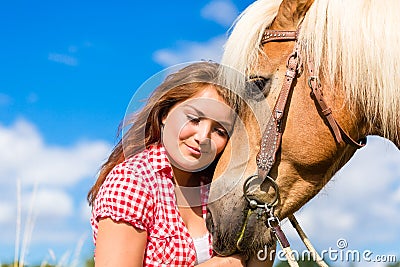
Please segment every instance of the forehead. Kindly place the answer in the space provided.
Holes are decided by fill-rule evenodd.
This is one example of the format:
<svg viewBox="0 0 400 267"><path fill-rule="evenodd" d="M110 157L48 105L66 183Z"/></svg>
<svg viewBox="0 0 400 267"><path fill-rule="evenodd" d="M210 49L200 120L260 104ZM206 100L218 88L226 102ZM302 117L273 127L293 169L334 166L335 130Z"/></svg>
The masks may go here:
<svg viewBox="0 0 400 267"><path fill-rule="evenodd" d="M206 85L197 93L192 97L188 99L187 100L199 98L203 98L212 99L225 103L227 102L223 99L223 98L218 92L216 87L212 85Z"/></svg>
<svg viewBox="0 0 400 267"><path fill-rule="evenodd" d="M193 112L197 115L203 117L209 118L221 123L228 127L232 125L233 117L235 113L232 108L228 106L222 97L218 93L214 86L206 86L205 89L183 102L178 105L179 106L188 112Z"/></svg>

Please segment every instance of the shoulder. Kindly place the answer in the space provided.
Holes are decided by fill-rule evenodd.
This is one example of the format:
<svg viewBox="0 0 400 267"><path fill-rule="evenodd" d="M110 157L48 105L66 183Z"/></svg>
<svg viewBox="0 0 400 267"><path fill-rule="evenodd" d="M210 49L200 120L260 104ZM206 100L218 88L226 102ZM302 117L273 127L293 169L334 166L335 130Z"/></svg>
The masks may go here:
<svg viewBox="0 0 400 267"><path fill-rule="evenodd" d="M121 188L130 189L139 187L145 190L151 190L157 187L157 173L163 172L163 176L172 177L172 169L170 165L164 148L160 145L152 145L146 149L127 159L113 168L107 176L105 181L103 187Z"/></svg>
<svg viewBox="0 0 400 267"><path fill-rule="evenodd" d="M118 189L116 188L127 189L132 189L132 187L138 188L136 187L139 185L145 189L152 184L154 173L151 164L148 163L147 157L148 151L144 151L139 153L132 157L127 159L123 162L115 166L110 172L107 176L102 186L104 188L111 188Z"/></svg>
<svg viewBox="0 0 400 267"><path fill-rule="evenodd" d="M152 225L153 211L156 199L157 191L157 181L156 176L151 166L148 161L148 151L144 150L114 167L107 176L100 189L96 197L92 216L97 220L100 218L110 217L115 221L122 221L127 222L140 229L146 229Z"/></svg>

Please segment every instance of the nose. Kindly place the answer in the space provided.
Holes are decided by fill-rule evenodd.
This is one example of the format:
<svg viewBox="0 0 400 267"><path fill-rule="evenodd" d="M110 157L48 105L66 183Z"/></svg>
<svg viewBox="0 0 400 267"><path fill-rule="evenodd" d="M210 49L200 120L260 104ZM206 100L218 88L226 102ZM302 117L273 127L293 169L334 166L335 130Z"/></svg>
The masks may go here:
<svg viewBox="0 0 400 267"><path fill-rule="evenodd" d="M209 141L211 137L211 127L212 127L211 123L205 120L203 121L201 121L197 129L197 131L194 137L196 141L200 144L207 144Z"/></svg>

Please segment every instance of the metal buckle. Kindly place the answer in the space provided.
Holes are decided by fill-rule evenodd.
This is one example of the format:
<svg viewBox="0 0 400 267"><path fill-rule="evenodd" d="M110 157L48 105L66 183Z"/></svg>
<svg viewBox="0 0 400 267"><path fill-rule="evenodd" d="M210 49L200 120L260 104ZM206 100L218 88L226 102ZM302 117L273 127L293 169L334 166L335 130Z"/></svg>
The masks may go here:
<svg viewBox="0 0 400 267"><path fill-rule="evenodd" d="M289 65L290 59L294 58L293 59L299 58L299 53L296 51L293 52L289 55L286 63L286 68L288 69L289 67ZM297 66L296 67L297 69Z"/></svg>
<svg viewBox="0 0 400 267"><path fill-rule="evenodd" d="M309 76L308 81L308 86L312 89L313 89L312 82L316 82L317 87L318 87L322 84L320 84L318 76Z"/></svg>
<svg viewBox="0 0 400 267"><path fill-rule="evenodd" d="M272 228L272 229L277 226L280 225L280 221L278 217L274 216L273 217L269 217L267 220L267 221L266 225L267 223L268 228Z"/></svg>
<svg viewBox="0 0 400 267"><path fill-rule="evenodd" d="M266 213L267 219L266 224L268 228L273 228L279 225L280 225L280 221L278 217L274 215L274 207L269 205L266 203L264 208Z"/></svg>

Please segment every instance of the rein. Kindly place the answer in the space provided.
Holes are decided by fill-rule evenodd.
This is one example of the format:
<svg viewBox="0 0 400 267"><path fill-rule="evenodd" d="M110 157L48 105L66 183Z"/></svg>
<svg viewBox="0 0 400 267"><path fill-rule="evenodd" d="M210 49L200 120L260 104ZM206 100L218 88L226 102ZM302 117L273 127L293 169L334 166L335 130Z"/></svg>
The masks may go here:
<svg viewBox="0 0 400 267"><path fill-rule="evenodd" d="M290 266L299 266L294 258L288 241L280 226L280 220L274 213L274 208L279 201L279 188L274 179L268 176L275 162L281 144L284 128L282 123L287 111L289 97L294 87L292 82L300 75L302 67L297 39L298 35L298 31L281 31L266 29L261 40L261 46L272 41L294 41L295 43L293 52L289 56L287 61L285 77L282 87L270 118L265 128L261 142L260 150L256 158L258 169L258 174L253 175L246 179L243 186L244 198L248 201L247 214L236 244L239 251L250 216L255 213L257 219L264 218L266 225L272 232L284 251L287 259ZM332 114L332 110L327 103L323 96L321 84L318 77L314 73L314 66L310 60L308 63L308 84L311 90L311 94L315 101L316 106L320 111L324 117L337 143L345 143L358 149L364 147L366 143L366 137L356 141L341 127ZM269 202L262 202L247 195L252 181L257 178L267 179L274 189L274 198ZM299 225L294 215L289 215L289 219L313 257L316 262L319 266L328 266L318 254Z"/></svg>

